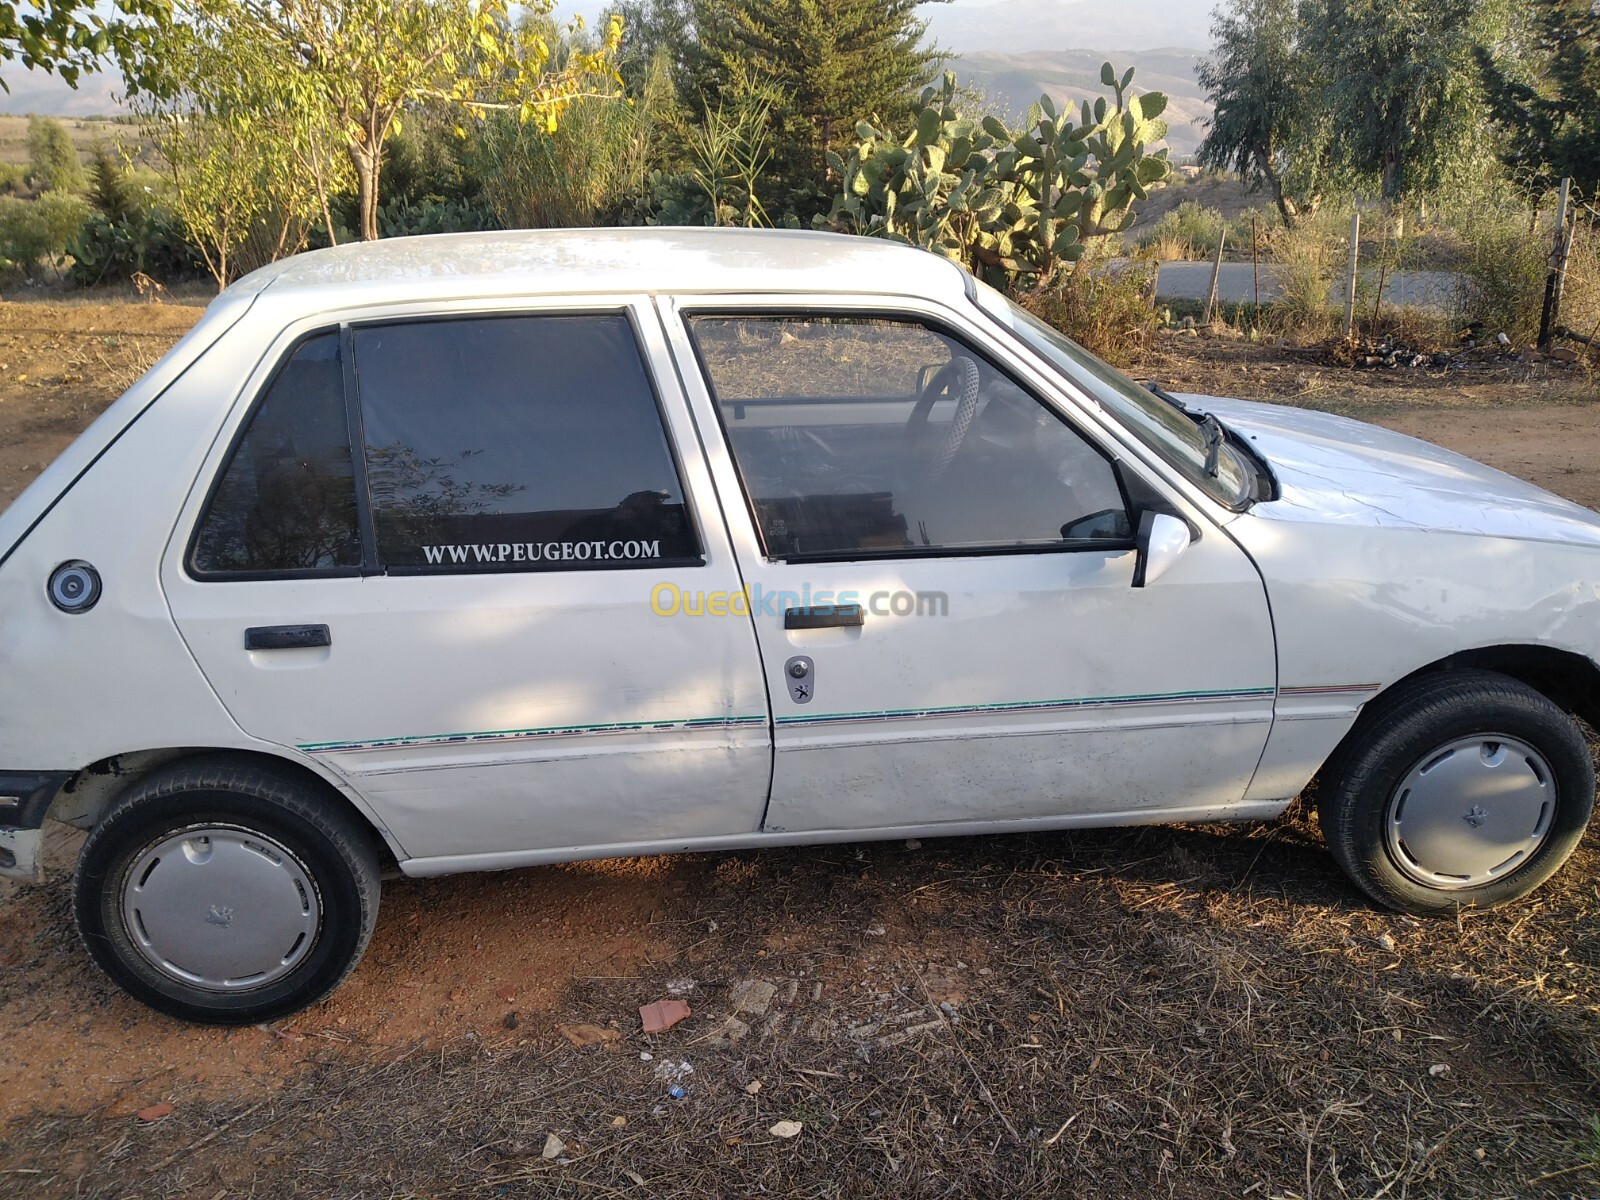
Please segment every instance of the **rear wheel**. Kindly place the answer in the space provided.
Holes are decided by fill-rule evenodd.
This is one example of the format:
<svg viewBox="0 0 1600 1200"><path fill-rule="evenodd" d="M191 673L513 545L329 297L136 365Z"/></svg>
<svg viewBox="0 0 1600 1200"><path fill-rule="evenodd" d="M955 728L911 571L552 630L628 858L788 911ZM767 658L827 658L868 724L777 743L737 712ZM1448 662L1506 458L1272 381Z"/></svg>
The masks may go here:
<svg viewBox="0 0 1600 1200"><path fill-rule="evenodd" d="M1574 850L1588 822L1595 798L1595 769L1585 740L1574 720L1544 696L1514 679L1487 671L1463 670L1417 678L1378 701L1325 770L1318 801L1319 820L1332 853L1358 886L1381 904L1419 914L1447 913L1463 906L1491 906L1524 896L1554 873Z"/></svg>
<svg viewBox="0 0 1600 1200"><path fill-rule="evenodd" d="M379 865L372 832L315 786L284 770L219 756L181 763L143 779L111 807L83 845L75 879L74 900L79 930L92 956L114 981L140 1000L170 1015L207 1023L244 1024L281 1017L314 1003L332 991L357 963L370 938L378 909Z"/></svg>

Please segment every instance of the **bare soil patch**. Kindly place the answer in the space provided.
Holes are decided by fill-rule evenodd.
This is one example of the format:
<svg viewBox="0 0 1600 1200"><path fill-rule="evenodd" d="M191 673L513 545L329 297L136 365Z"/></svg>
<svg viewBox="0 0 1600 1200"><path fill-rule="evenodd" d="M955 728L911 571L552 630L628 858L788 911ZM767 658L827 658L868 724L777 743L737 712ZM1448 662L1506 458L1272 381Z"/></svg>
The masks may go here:
<svg viewBox="0 0 1600 1200"><path fill-rule="evenodd" d="M1600 1188L1600 837L1592 832L1568 869L1526 903L1429 923L1372 910L1340 877L1302 809L1269 827L1155 829L659 858L385 885L378 932L364 964L332 1000L282 1026L228 1032L177 1025L126 999L94 971L72 934L67 884L0 885L0 1196L790 1195L1373 1196L1578 1196ZM1162 338L1141 371L1178 388L1334 408L1458 448L1585 503L1600 504L1600 408L1581 373L1353 373L1297 351ZM197 314L172 306L0 305L0 474L6 500ZM641 1034L637 1006L678 994L694 1014L664 1034ZM558 1028L584 1022L617 1033L609 1048L576 1046ZM53 853L70 862L72 836L55 829ZM780 1119L803 1124L792 1140L769 1132ZM565 1149L543 1158L551 1133Z"/></svg>

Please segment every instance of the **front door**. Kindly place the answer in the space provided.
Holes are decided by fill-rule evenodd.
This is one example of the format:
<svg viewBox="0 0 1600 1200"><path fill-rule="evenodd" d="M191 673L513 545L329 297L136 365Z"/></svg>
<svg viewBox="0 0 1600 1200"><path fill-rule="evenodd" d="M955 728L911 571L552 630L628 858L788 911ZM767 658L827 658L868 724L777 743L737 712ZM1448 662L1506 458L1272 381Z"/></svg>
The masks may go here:
<svg viewBox="0 0 1600 1200"><path fill-rule="evenodd" d="M1270 728L1275 679L1273 641L1263 585L1247 556L1216 526L1193 520L1198 538L1159 581L1136 589L1130 483L1159 496L1160 490L1085 435L1066 402L955 314L841 300L824 315L764 304L669 308L663 314L689 389L739 555L774 712L776 755L767 831L933 828L1007 821L1052 824L1197 819L1226 815L1241 802Z"/></svg>
<svg viewBox="0 0 1600 1200"><path fill-rule="evenodd" d="M654 315L645 302L619 303L606 309L439 314L308 329L287 340L230 450L218 453L170 548L163 581L178 627L216 691L246 733L320 760L362 794L410 857L445 866L494 865L496 856L753 832L759 826L770 774L769 716L750 622L663 621L650 605L655 589L738 590L737 571Z"/></svg>

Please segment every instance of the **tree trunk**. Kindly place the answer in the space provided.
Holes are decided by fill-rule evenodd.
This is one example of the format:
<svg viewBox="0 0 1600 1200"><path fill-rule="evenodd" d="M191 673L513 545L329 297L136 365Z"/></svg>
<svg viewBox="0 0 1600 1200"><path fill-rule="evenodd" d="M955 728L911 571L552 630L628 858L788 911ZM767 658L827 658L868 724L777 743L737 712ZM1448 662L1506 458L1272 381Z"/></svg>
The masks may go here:
<svg viewBox="0 0 1600 1200"><path fill-rule="evenodd" d="M1286 228L1293 229L1300 215L1297 205L1286 193L1281 176L1273 163L1271 153L1258 151L1256 155L1257 168L1262 176L1268 183L1275 203L1281 214Z"/></svg>
<svg viewBox="0 0 1600 1200"><path fill-rule="evenodd" d="M380 236L378 221L379 182L381 169L381 144L373 144L369 141L352 139L348 146L348 153L357 177L359 206L359 234L365 240L377 240Z"/></svg>

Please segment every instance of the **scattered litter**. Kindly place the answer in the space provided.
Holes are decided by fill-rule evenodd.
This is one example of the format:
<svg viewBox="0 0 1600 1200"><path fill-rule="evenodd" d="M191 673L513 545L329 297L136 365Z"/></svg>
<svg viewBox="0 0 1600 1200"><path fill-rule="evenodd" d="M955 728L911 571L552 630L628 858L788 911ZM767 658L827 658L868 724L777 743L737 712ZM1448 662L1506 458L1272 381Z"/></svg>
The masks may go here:
<svg viewBox="0 0 1600 1200"><path fill-rule="evenodd" d="M548 1134L541 1152L541 1157L546 1160L554 1160L567 1150L566 1143L553 1132Z"/></svg>
<svg viewBox="0 0 1600 1200"><path fill-rule="evenodd" d="M620 1031L591 1024L576 1024L572 1025L557 1025L556 1030L575 1046L582 1048L597 1045L609 1045L620 1041L621 1037Z"/></svg>
<svg viewBox="0 0 1600 1200"><path fill-rule="evenodd" d="M753 1080L745 1086L744 1090L747 1095L756 1095L762 1090L762 1082L759 1080Z"/></svg>
<svg viewBox="0 0 1600 1200"><path fill-rule="evenodd" d="M675 1083L668 1088L668 1093L669 1097L675 1100L683 1100L687 1094L686 1087Z"/></svg>
<svg viewBox="0 0 1600 1200"><path fill-rule="evenodd" d="M680 978L669 981L666 985L666 991L672 996L678 996L686 994L694 990L696 986L696 980L688 978Z"/></svg>
<svg viewBox="0 0 1600 1200"><path fill-rule="evenodd" d="M653 1073L656 1078L674 1085L680 1084L694 1073L694 1067L686 1061L664 1060L656 1065Z"/></svg>
<svg viewBox="0 0 1600 1200"><path fill-rule="evenodd" d="M628 1121L626 1117L621 1115L618 1115L612 1119L611 1123L613 1127L623 1127L627 1125Z"/></svg>
<svg viewBox="0 0 1600 1200"><path fill-rule="evenodd" d="M634 1184L641 1187L645 1185L645 1180L643 1176L631 1169L624 1169L623 1174Z"/></svg>
<svg viewBox="0 0 1600 1200"><path fill-rule="evenodd" d="M648 1052L641 1052L639 1056L641 1062L649 1062L653 1060L653 1055Z"/></svg>
<svg viewBox="0 0 1600 1200"><path fill-rule="evenodd" d="M157 1121L171 1114L174 1110L174 1106L167 1102L160 1102L140 1110L137 1114L138 1120L148 1123Z"/></svg>
<svg viewBox="0 0 1600 1200"><path fill-rule="evenodd" d="M1396 944L1392 936L1387 933L1382 933L1377 939L1377 943L1381 949L1387 952L1392 952L1396 950Z"/></svg>
<svg viewBox="0 0 1600 1200"><path fill-rule="evenodd" d="M639 1013L644 1033L649 1034L663 1032L689 1017L692 1012L688 1004L679 999L664 999L640 1007Z"/></svg>
<svg viewBox="0 0 1600 1200"><path fill-rule="evenodd" d="M886 927L881 923L875 923L868 926L865 931L868 936L880 937L886 935Z"/></svg>
<svg viewBox="0 0 1600 1200"><path fill-rule="evenodd" d="M1438 1078L1446 1076L1451 1073L1451 1067L1447 1064L1440 1063L1429 1066L1429 1075L1434 1078Z"/></svg>
<svg viewBox="0 0 1600 1200"><path fill-rule="evenodd" d="M791 1139L799 1135L803 1128L803 1123L791 1120L780 1120L770 1127L769 1133L777 1137L785 1139Z"/></svg>

